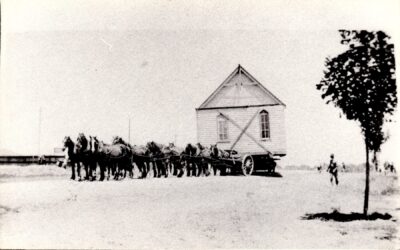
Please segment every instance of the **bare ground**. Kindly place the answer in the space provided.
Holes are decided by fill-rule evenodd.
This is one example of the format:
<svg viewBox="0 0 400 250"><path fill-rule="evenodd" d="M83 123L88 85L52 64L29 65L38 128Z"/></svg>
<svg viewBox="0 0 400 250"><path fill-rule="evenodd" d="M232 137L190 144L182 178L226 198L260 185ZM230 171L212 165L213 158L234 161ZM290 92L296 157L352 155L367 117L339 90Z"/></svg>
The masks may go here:
<svg viewBox="0 0 400 250"><path fill-rule="evenodd" d="M364 173L341 173L339 187L329 185L329 174L306 171L281 171L283 178L259 176L225 176L172 178L97 182L78 182L68 180L69 171L51 166L17 167L0 166L0 248L7 248L272 248L364 248L399 249L399 224L400 206L398 201L400 193L397 177L373 174L371 178L370 212L390 213L394 218L386 220L340 222L302 219L305 214L338 211L342 213L362 212L364 181Z"/></svg>

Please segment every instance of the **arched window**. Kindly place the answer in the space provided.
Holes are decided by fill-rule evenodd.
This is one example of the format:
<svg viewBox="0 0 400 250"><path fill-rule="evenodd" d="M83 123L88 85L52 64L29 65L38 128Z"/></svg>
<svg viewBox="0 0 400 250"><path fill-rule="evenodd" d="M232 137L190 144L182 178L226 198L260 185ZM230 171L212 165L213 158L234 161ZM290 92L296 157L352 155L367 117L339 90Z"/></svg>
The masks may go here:
<svg viewBox="0 0 400 250"><path fill-rule="evenodd" d="M221 141L227 141L228 139L228 122L224 116L220 115L217 117L217 122L218 136L218 140Z"/></svg>
<svg viewBox="0 0 400 250"><path fill-rule="evenodd" d="M263 110L260 113L260 126L261 132L260 130L261 139L265 139L270 138L270 134L269 119L269 115L267 111Z"/></svg>

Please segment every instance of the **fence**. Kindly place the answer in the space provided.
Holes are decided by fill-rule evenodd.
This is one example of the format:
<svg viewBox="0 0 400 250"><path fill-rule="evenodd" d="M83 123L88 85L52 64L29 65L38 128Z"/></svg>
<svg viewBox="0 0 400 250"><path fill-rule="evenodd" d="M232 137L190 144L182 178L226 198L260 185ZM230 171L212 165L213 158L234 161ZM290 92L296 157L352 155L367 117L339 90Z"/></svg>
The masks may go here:
<svg viewBox="0 0 400 250"><path fill-rule="evenodd" d="M16 155L12 156L0 156L0 164L27 164L52 163L56 163L56 162L64 159L64 156L56 155L45 155L40 157L36 155L28 155L30 156L22 155Z"/></svg>

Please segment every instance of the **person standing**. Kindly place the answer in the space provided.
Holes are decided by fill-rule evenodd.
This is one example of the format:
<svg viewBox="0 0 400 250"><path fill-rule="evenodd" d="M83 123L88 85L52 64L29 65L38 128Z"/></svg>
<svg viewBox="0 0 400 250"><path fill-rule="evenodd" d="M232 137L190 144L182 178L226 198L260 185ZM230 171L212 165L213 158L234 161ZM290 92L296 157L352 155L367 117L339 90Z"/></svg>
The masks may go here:
<svg viewBox="0 0 400 250"><path fill-rule="evenodd" d="M338 179L338 167L336 161L334 159L334 154L331 154L330 159L331 157L330 162L328 167L327 170L330 174L330 180L331 184L336 183L337 186L339 182Z"/></svg>

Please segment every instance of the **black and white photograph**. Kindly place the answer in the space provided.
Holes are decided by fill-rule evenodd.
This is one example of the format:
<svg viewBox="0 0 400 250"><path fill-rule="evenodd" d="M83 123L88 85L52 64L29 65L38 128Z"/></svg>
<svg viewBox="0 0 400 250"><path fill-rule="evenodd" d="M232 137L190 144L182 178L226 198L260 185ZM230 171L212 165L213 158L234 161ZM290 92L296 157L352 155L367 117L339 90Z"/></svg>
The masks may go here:
<svg viewBox="0 0 400 250"><path fill-rule="evenodd" d="M247 0L195 0L1 0L0 39L0 249L400 249L400 187L398 177L400 169L400 135L397 79L400 56L400 0Z"/></svg>

